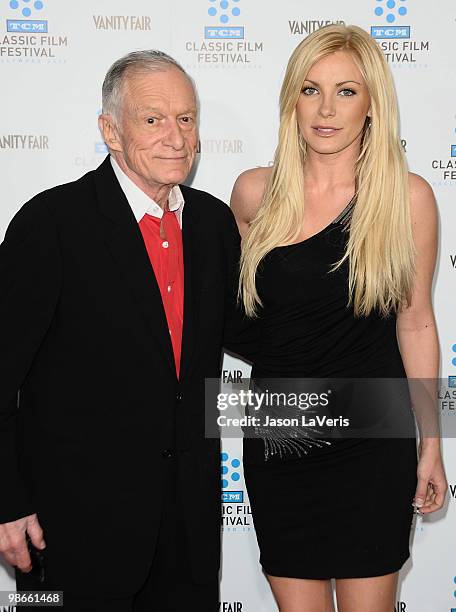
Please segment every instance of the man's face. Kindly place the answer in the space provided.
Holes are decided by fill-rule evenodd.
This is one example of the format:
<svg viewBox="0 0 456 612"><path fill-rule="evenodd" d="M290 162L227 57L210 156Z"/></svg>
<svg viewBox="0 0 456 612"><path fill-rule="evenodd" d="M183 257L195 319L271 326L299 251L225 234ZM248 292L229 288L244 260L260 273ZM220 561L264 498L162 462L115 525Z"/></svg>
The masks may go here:
<svg viewBox="0 0 456 612"><path fill-rule="evenodd" d="M115 137L115 142L107 140L108 146L118 154L135 178L152 189L183 183L190 171L195 157L198 140L196 99L193 88L187 77L177 68L171 67L165 70L127 74L124 82Z"/></svg>

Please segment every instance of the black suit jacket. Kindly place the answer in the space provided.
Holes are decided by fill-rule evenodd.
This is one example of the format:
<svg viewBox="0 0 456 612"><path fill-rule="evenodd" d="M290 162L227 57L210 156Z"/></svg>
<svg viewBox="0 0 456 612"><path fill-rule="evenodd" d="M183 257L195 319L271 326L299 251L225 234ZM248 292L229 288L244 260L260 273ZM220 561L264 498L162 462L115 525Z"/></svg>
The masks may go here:
<svg viewBox="0 0 456 612"><path fill-rule="evenodd" d="M22 207L10 224L0 251L0 362L2 374L0 389L0 458L2 489L0 522L8 522L37 511L46 539L45 561L48 579L68 589L124 594L137 590L146 577L154 549L161 507L163 475L167 449L177 449L180 493L186 504L181 515L187 524L195 580L204 581L219 566L220 500L219 442L204 438L204 379L219 376L224 328L233 303L239 246L239 235L230 209L211 195L184 186L183 237L185 282L183 343L180 381L176 376L170 339L159 289L134 215L114 174L108 156L101 166L78 180L41 193Z"/></svg>

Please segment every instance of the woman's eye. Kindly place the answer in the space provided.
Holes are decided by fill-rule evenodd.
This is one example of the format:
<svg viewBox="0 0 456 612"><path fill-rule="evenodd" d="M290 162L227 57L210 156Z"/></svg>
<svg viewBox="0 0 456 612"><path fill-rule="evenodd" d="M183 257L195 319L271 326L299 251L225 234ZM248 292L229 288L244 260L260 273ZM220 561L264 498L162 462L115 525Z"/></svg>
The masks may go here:
<svg viewBox="0 0 456 612"><path fill-rule="evenodd" d="M305 95L312 95L317 91L315 88L311 87L305 87L304 89L303 87L302 93Z"/></svg>
<svg viewBox="0 0 456 612"><path fill-rule="evenodd" d="M339 93L343 95L344 96L351 96L356 94L357 93L353 90L349 88L348 88L341 90Z"/></svg>
<svg viewBox="0 0 456 612"><path fill-rule="evenodd" d="M153 117L149 117L148 119L147 117L147 123L150 124L154 124L156 121L157 120Z"/></svg>

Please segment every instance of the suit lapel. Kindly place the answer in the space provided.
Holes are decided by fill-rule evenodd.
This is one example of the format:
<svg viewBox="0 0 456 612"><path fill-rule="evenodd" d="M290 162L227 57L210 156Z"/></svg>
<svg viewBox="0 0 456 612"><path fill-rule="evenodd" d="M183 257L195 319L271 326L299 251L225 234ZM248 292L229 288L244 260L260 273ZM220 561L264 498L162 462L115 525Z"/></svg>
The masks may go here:
<svg viewBox="0 0 456 612"><path fill-rule="evenodd" d="M144 243L138 224L123 191L118 182L113 170L108 156L103 163L94 173L95 184L103 234L108 247L118 267L124 281L134 296L140 312L157 343L164 358L175 374L175 367L171 342L160 292Z"/></svg>
<svg viewBox="0 0 456 612"><path fill-rule="evenodd" d="M189 189L181 186L185 202L182 225L183 237L184 269L184 313L180 375L181 380L188 375L195 347L198 341L197 335L199 319L202 273L204 266L204 237L201 226L200 215L194 201L195 194Z"/></svg>

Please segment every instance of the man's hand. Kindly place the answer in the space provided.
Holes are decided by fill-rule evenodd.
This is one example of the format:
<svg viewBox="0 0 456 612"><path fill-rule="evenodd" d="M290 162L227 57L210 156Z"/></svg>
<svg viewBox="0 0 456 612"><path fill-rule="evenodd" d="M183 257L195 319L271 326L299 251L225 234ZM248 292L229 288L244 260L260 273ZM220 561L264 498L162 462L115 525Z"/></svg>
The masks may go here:
<svg viewBox="0 0 456 612"><path fill-rule="evenodd" d="M37 515L33 514L12 522L0 524L0 553L2 553L6 561L13 566L15 566L23 572L29 572L32 568L31 560L26 541L26 534L28 533L33 545L39 550L44 549L46 545L43 536L43 531L38 521Z"/></svg>

